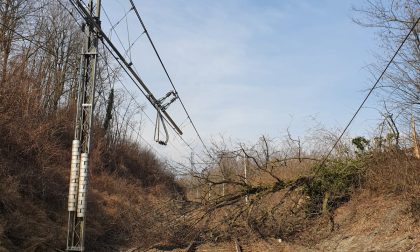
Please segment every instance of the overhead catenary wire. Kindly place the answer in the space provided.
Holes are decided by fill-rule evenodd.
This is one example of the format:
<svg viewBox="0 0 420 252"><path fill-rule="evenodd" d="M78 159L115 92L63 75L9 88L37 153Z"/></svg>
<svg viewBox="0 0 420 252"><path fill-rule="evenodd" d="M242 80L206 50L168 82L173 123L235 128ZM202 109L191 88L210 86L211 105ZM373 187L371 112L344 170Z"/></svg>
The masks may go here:
<svg viewBox="0 0 420 252"><path fill-rule="evenodd" d="M116 79L127 92L128 94L136 104L142 111L143 113L151 124L154 125L153 121L151 118L138 102L137 100L129 90L123 82L117 75L116 78ZM112 69L111 65L110 65L105 56L101 55L104 60L104 62L107 67L108 75L110 75L108 69L109 68L114 72L117 70L113 69ZM173 149L177 151L178 153L182 154L170 141L169 143ZM104 45L103 43L104 48L106 47L105 43ZM143 139L144 139L141 135L139 136ZM149 142L148 144L150 145ZM153 149L155 150L154 147ZM137 133L139 133L138 131Z"/></svg>
<svg viewBox="0 0 420 252"><path fill-rule="evenodd" d="M103 43L104 48L107 50L120 66L127 75L138 88L141 92L143 95L147 97L147 95L140 87L137 83L134 77L130 75L130 74L124 65L114 53L114 52L107 44ZM171 123L169 123L169 125L177 134L177 135L181 140L190 150L194 152L197 157L203 162L205 162L201 156L200 156L195 152L193 147L183 138L181 134L180 135ZM145 114L147 117L151 122L153 125L153 122L151 118L145 112ZM164 120L168 122L166 118L164 116ZM122 83L122 81L119 82ZM188 115L187 118L189 118Z"/></svg>
<svg viewBox="0 0 420 252"><path fill-rule="evenodd" d="M136 84L135 80L132 77L127 71L118 59L113 53L113 52L110 48L109 49L105 43L102 43L103 45L119 64L121 68L125 70L126 74L130 77L135 84ZM126 86L124 84L121 79L117 76L116 78L119 82L124 88L134 101L140 108L142 107L133 96ZM77 22L78 21L71 11L60 1L62 0L57 0L60 4L75 20L79 27L82 28L82 25ZM146 142L148 146L154 150L161 158L166 159L167 159L160 154L147 140L142 137L139 131L137 131L138 136L139 135L142 140ZM108 61L107 62L107 57L103 56L100 52L99 55L103 58L106 65L108 67L111 68L112 72L114 72L117 70L113 70ZM153 121L150 116L146 113L146 111L142 109L143 114L147 117L151 124L153 125ZM169 143L172 148L180 154L182 155L182 154L175 145L173 145L170 141ZM183 136L178 134L178 135L184 142L187 146L189 149L193 149L185 141L182 137ZM32 43L41 47L43 46L32 41L29 41ZM145 96L147 95L143 90L139 88L140 90L143 94ZM131 125L128 126L134 131L136 131ZM202 160L201 156L196 155L198 156L200 160ZM46 51L47 51L47 48L41 48ZM19 34L21 37L25 37L23 35ZM171 162L176 163L173 159ZM116 111L117 115L120 112ZM79 14L81 15L80 11ZM172 126L171 123L170 126ZM109 71L108 74L109 76ZM108 68L107 69L108 72Z"/></svg>
<svg viewBox="0 0 420 252"><path fill-rule="evenodd" d="M115 28L116 28L117 25L115 24L113 25L109 16L106 11L104 7L102 7L102 11L104 12L106 18L110 24L111 26L110 30L110 34L112 34L112 30L124 51L124 56L128 56L130 61L130 63L132 63L131 54L131 50L132 45L130 41L128 43L128 47L126 48L121 38ZM124 15L123 19L126 18L126 17L131 10L132 12L132 9L131 9ZM127 31L127 34L129 34L129 31ZM117 23L120 22L119 20ZM138 36L141 37L141 36L142 35ZM133 65L133 68L136 68L134 67ZM137 70L135 69L136 71L137 73Z"/></svg>
<svg viewBox="0 0 420 252"><path fill-rule="evenodd" d="M112 32L113 30L121 46L123 47L124 51L126 50L124 45L120 37L116 31L114 25L113 26L110 18L105 9L102 6L102 10L105 15L106 18L111 25L110 31L110 35L112 35Z"/></svg>
<svg viewBox="0 0 420 252"><path fill-rule="evenodd" d="M134 9L132 8L131 8L127 11L125 13L122 18L119 19L116 23L112 24L111 20L105 8L102 6L101 8L105 15L105 16L109 23L111 27L110 28L109 36L111 39L112 33L113 32L114 32L118 40L124 51L124 56L129 56L130 60L130 64L132 60L131 57L131 49L134 45L141 37L144 33L144 32L139 35L133 42L128 41L128 47L126 48L120 37L117 32L116 27L120 24L122 20L126 19L128 36L129 36L128 23L127 17L129 13ZM133 66L134 70L138 72L135 68L135 66Z"/></svg>
<svg viewBox="0 0 420 252"><path fill-rule="evenodd" d="M102 43L104 47L111 55L117 62L120 66L126 73L129 77L137 86L144 96L148 96L147 95L137 84L135 80L128 72L124 67L124 66L118 59L118 58L108 46L104 43ZM193 147L179 134L177 134L177 135L190 151L194 152L197 157L204 163L205 162L202 157L195 152ZM140 106L129 91L128 90L128 89L118 77L117 79L122 85L137 104L139 106ZM149 115L143 110L144 113L148 119L151 123L153 126L153 121ZM170 142L169 142L172 147L179 152L175 146ZM169 124L173 130L177 133L177 131L173 128L172 124ZM138 38L136 40L142 36L145 32L144 30L144 32L140 34ZM109 21L111 26L113 26L111 23L110 19L108 17L108 21ZM70 13L71 13L67 8L65 9ZM81 15L83 14L79 12L80 16ZM116 34L117 32L118 31L114 30ZM191 119L188 117L187 115L187 119ZM133 44L136 42L134 40ZM121 44L123 43L120 40ZM76 18L73 16L72 14L73 18ZM56 0L59 1L60 3L60 0ZM130 48L126 49L129 50ZM105 14L105 9L104 12Z"/></svg>
<svg viewBox="0 0 420 252"><path fill-rule="evenodd" d="M126 73L131 80L137 85L134 79L128 72L124 67L120 61L118 61L118 59L113 53L111 49L105 44L103 44L104 46L122 68ZM179 134L177 134L178 136L185 145L192 151L194 151L194 150L190 144ZM200 157L197 153L196 155L197 157L204 162L202 157ZM152 119L145 113L148 119L153 123ZM143 95L147 96L145 92L141 89L140 90L143 94ZM171 128L175 130L172 125L173 124L168 124L172 127ZM167 119L165 118L164 118L165 120Z"/></svg>
<svg viewBox="0 0 420 252"><path fill-rule="evenodd" d="M142 92L147 94L145 96L149 102L153 105L154 108L162 113L170 124L175 128L179 135L183 133L166 111L162 111L158 105L157 100L153 94L146 85L136 72L131 66L131 65L124 57L101 28L99 24L95 20L86 10L80 2L75 0L69 0L72 4L78 11L89 25L94 28L95 28L102 41L107 44L107 48L112 50L117 58L117 60L121 65L126 72L132 79L136 85Z"/></svg>
<svg viewBox="0 0 420 252"><path fill-rule="evenodd" d="M124 71L129 77L145 97L151 102L153 106L157 109L153 101L157 101L145 85L138 75L136 70L133 68L132 64L128 63L106 35L99 26L88 13L85 13L83 8L78 8L84 4L74 0L70 0L70 3L73 5L80 16L85 17L85 21L91 23L97 29L101 36L102 40L104 40L108 43L102 43L105 47L111 54ZM177 135L181 140L190 150L194 152L199 159L204 162L202 157L195 152L193 147L182 137L182 133L169 116L164 110L165 118L164 116L165 121L169 123L170 127L177 133ZM180 100L187 115L187 119L191 122L201 142L210 156L210 153L207 147L204 143L196 128L191 119L184 105L181 100ZM68 8L65 8L76 21L77 21L76 17L73 14ZM141 35L145 33L150 38L146 30L131 44L134 44ZM60 0L56 0L62 5L63 5ZM150 119L150 118L146 113L145 115ZM132 45L127 49L128 51ZM127 54L127 51L124 53ZM165 69L167 74L166 67ZM176 92L175 87L174 90Z"/></svg>
<svg viewBox="0 0 420 252"><path fill-rule="evenodd" d="M363 107L369 97L378 84L389 67L392 63L402 47L405 43L408 38L419 22L420 17L414 24L410 31L405 38L391 59L386 66L384 70L379 77L364 99L362 103L358 108L346 126L343 131L335 142L333 146L323 160L322 164L324 164L331 154L336 147L339 142L343 137L345 133L353 122L356 117L360 111ZM144 28L146 34L151 43L164 70L176 93L176 89L172 81L165 66L162 61L151 39L149 34L146 29L142 20L132 0L130 0L131 4L132 4L137 15L141 23ZM192 125L204 147L208 151L207 147L204 143L199 133L187 111L181 99L180 98L180 102L184 109L187 114L187 117L190 121ZM27 40L30 41L32 44L32 40ZM120 61L117 59L118 63Z"/></svg>
<svg viewBox="0 0 420 252"><path fill-rule="evenodd" d="M168 159L164 157L150 144L150 143L139 134L139 131L134 128L135 127L130 124L127 124L127 126L134 132L132 133L137 133L142 140L147 144L151 151L152 149L158 157L159 156L163 159ZM116 115L121 117L122 116L120 112L118 110L114 110L114 111ZM103 95L102 93L102 97L105 98Z"/></svg>
<svg viewBox="0 0 420 252"><path fill-rule="evenodd" d="M42 44L42 43L33 39L31 39L24 35L18 32L4 24L0 22L0 25L25 41L28 41L29 43L34 45L51 55L55 56L57 55ZM166 160L168 160L168 159L161 154L143 137L139 134L140 138L158 155L162 158ZM190 150L194 149L183 139L182 135L178 135L178 136ZM73 18L77 21L76 17L73 14L68 8L65 8ZM150 117L147 113L143 112L149 120L153 123L152 119ZM181 153L174 145L170 143L171 145L177 152L181 154ZM135 132L139 133L139 132L135 130L131 125L128 126ZM59 2L62 7L65 7L63 3L59 0L56 1ZM202 161L203 159L198 155L196 156ZM131 95L131 94L125 86L124 86L128 93ZM123 85L123 83L118 77L119 82ZM99 54L102 58L106 58L103 55ZM173 163L178 163L173 160L170 160ZM106 62L107 66L111 67L110 66L108 62ZM80 28L82 25L77 22ZM105 44L102 45L106 46ZM109 48L108 51L110 51ZM117 62L119 62L118 59ZM137 102L136 103L139 105Z"/></svg>
<svg viewBox="0 0 420 252"><path fill-rule="evenodd" d="M146 143L149 148L158 156L163 160L169 161L173 163L178 163L173 160L174 159L169 159L165 157L158 151L141 135L140 130L135 129L131 124L127 124L127 125L142 141ZM142 111L143 113L150 121L153 125L153 122L148 114L142 108L142 107L137 101L134 97L129 91L122 81L118 76L116 76L116 80L120 83L131 97L133 100ZM109 68L113 74L114 73L118 70L112 68L107 59L108 58L100 53L99 52L99 56L103 59L106 66L108 67L106 69L108 76L109 79L111 74L110 75ZM117 115L121 117L121 113L117 111L119 110L114 110ZM177 152L181 154L181 153L176 147L172 145L172 146Z"/></svg>
<svg viewBox="0 0 420 252"><path fill-rule="evenodd" d="M191 117L178 93L176 88L159 54L143 21L139 13L139 12L134 3L133 0L129 0L135 13L137 17L140 22L143 29L149 41L152 46L155 53L167 77L173 89L178 96L179 101L189 120L201 143L208 154L211 155L209 150L207 146L204 142L197 128L191 118Z"/></svg>
<svg viewBox="0 0 420 252"><path fill-rule="evenodd" d="M120 24L122 20L124 20L133 9L129 9L124 15L123 17L119 19L116 23L111 26L111 30L113 30ZM104 12L105 12L105 8L104 10L103 6L101 7Z"/></svg>
<svg viewBox="0 0 420 252"><path fill-rule="evenodd" d="M151 150L158 156L163 160L168 161L172 163L178 163L171 158L169 158L164 156L157 150L153 146L153 145L142 136L140 131L137 129L135 129L133 125L129 124L126 125L134 132L132 133L136 133L136 134L148 147ZM118 116L121 116L120 111L119 113L116 109L115 112ZM174 147L175 150L179 152L179 150L178 150Z"/></svg>
<svg viewBox="0 0 420 252"><path fill-rule="evenodd" d="M351 118L342 132L337 139L332 147L327 154L323 159L320 166L322 167L328 159L340 141L343 136L350 126L370 96L379 83L386 72L396 57L403 46L410 36L413 31L416 27L420 20L420 16L414 23L413 25L391 58L388 62L386 66L369 91L356 111Z"/></svg>
<svg viewBox="0 0 420 252"><path fill-rule="evenodd" d="M126 73L129 77L143 94L155 108L156 110L160 110L156 104L157 99L153 95L138 75L136 70L132 66L132 64L127 62L122 54L118 50L112 42L102 30L101 28L89 14L83 8L79 8L81 4L80 1L70 0L71 3L76 9L82 17L85 17L85 21L90 23L94 27L95 27L103 40L107 43L103 43L107 49ZM164 120L169 123L170 126L184 143L190 148L190 150L194 151L190 144L188 144L182 136L182 132L179 128L167 113L165 110L160 112L165 115ZM200 140L209 155L211 155L207 147L199 134L197 129L193 123L192 124L194 129L199 137ZM183 106L186 112L190 122L192 122L191 118L186 110L185 106ZM198 154L199 159L203 160ZM146 30L145 32L147 36L148 35ZM174 90L176 92L175 87Z"/></svg>

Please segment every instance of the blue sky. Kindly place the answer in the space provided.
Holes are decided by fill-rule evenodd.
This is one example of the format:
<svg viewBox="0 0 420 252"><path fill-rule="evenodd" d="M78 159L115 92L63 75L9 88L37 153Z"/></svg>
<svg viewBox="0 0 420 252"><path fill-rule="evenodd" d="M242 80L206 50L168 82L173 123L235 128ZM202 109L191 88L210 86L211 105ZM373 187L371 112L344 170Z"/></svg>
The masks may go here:
<svg viewBox="0 0 420 252"><path fill-rule="evenodd" d="M319 122L329 128L343 128L348 121L372 84L372 77L366 67L375 61L373 54L380 52L372 30L358 26L350 19L355 15L351 6L364 6L365 0L286 0L278 1L224 0L199 0L195 1L177 0L135 0L136 5L165 63L184 102L206 143L222 135L235 141L255 142L263 133L274 137L284 136L287 127L296 136L302 136ZM142 77L158 98L172 89L144 35L132 48L131 59ZM172 135L172 146L162 147L153 144L152 125L145 123L142 130L143 136L162 154L178 160L189 155L189 150ZM127 16L127 23L121 22L116 29L125 46L142 32L133 12ZM355 135L366 134L374 128L377 117L375 110L365 109L349 131ZM103 1L103 5L112 22L119 20L129 8L129 0ZM201 148L191 127L184 124L185 139L200 152ZM179 104L173 104L169 110L180 125L186 118ZM374 97L366 106L378 107ZM108 21L103 17L104 30L109 29ZM145 104L145 98L138 93L138 101ZM156 116L148 105L148 115ZM117 41L114 33L112 40Z"/></svg>

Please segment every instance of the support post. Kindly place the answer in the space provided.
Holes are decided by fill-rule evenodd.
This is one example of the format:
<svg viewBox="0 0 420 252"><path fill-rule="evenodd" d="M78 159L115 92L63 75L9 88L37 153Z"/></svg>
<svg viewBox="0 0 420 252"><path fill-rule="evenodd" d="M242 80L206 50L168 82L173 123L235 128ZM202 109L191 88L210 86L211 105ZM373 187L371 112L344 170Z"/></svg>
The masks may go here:
<svg viewBox="0 0 420 252"><path fill-rule="evenodd" d="M244 155L244 180L247 185L247 159L245 153ZM246 193L245 198L245 203L248 204L248 196Z"/></svg>
<svg viewBox="0 0 420 252"><path fill-rule="evenodd" d="M413 155L416 159L420 159L420 153L419 146L417 138L417 134L416 129L414 115L412 115L411 122L412 133L413 149Z"/></svg>
<svg viewBox="0 0 420 252"><path fill-rule="evenodd" d="M82 50L80 68L80 74L78 86L77 105L75 128L75 136L72 147L72 155L68 204L68 218L67 251L85 251L85 229L87 200L89 167L89 158L91 141L95 91L98 47L98 30L89 24L84 27L85 38L85 42ZM95 5L92 0L89 0L87 10L96 20L99 25L101 0L97 0Z"/></svg>

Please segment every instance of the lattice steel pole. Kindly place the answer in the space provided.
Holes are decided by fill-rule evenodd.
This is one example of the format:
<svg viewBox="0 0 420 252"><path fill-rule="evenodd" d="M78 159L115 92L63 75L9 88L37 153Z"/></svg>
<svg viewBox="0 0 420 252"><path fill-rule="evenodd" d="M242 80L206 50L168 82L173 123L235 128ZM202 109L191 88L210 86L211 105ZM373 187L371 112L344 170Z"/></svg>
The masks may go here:
<svg viewBox="0 0 420 252"><path fill-rule="evenodd" d="M89 163L89 157L91 140L95 90L97 61L98 41L98 31L92 26L88 24L84 26L85 42L82 50L80 66L80 75L78 85L77 107L75 129L75 137L72 144L72 154L69 191L68 206L69 217L68 222L67 251L84 251L86 212L88 185ZM89 0L87 10L95 19L95 21L99 23L101 0L96 0L95 6L93 0Z"/></svg>

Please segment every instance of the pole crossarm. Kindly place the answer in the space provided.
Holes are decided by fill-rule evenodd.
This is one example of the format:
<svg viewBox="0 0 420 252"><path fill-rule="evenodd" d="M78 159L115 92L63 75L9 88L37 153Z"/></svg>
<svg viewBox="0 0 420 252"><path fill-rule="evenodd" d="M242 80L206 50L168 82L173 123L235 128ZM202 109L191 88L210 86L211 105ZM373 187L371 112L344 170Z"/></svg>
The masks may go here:
<svg viewBox="0 0 420 252"><path fill-rule="evenodd" d="M171 125L175 129L178 134L182 135L183 133L182 131L167 112L166 110L161 107L158 100L149 89L144 82L132 67L132 63L127 61L123 55L112 42L105 32L100 28L100 23L96 22L95 18L84 8L83 4L79 1L74 0L70 0L72 4L76 7L78 11L82 16L87 24L93 27L97 30L99 35L102 42L106 43L115 55L117 59L127 70L127 72L133 80L136 80L135 84L140 90L144 91L145 95L147 99L156 110L161 113L164 117Z"/></svg>

